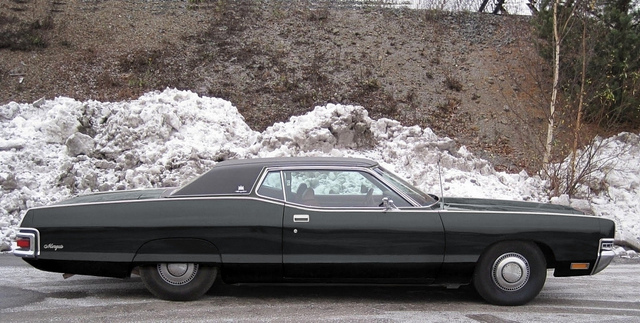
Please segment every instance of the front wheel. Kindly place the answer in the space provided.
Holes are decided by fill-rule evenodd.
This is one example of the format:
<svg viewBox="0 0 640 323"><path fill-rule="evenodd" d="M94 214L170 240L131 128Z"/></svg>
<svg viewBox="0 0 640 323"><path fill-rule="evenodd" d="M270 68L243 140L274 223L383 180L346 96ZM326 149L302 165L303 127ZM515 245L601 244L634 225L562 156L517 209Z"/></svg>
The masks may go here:
<svg viewBox="0 0 640 323"><path fill-rule="evenodd" d="M482 255L476 265L473 278L474 287L483 298L490 303L498 305L521 305L530 301L538 295L544 285L546 278L546 261L544 255L535 244L526 242L513 241L499 243L487 249Z"/></svg>
<svg viewBox="0 0 640 323"><path fill-rule="evenodd" d="M217 267L208 266L192 263L161 263L154 265L141 267L140 271L140 275L145 286L149 291L157 297L162 299L176 301L186 301L198 299L210 289L216 279L217 273Z"/></svg>

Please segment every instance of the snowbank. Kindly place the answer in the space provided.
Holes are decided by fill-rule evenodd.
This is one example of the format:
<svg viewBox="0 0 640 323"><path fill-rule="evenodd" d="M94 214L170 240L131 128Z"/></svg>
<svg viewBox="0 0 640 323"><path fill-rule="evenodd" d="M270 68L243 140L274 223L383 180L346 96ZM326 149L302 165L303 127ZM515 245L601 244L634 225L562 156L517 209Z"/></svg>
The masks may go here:
<svg viewBox="0 0 640 323"><path fill-rule="evenodd" d="M626 244L640 251L640 136L629 133L622 133L609 138L596 138L590 146L577 153L580 166L585 167L585 160L590 159L591 163L597 166L588 171L583 185L578 185L575 194L584 198L569 201L565 195L551 201L553 203L569 205L578 209L586 210L593 214L613 219L617 225L617 238L621 243ZM569 156L562 164L565 170L569 162Z"/></svg>
<svg viewBox="0 0 640 323"><path fill-rule="evenodd" d="M445 196L465 196L540 201L547 201L546 182L537 176L496 172L487 161L475 157L464 147L458 149L451 139L438 137L429 129L402 126L399 122L387 119L372 120L363 107L328 104L301 116L292 117L288 122L275 124L261 133L251 130L232 103L220 99L201 97L191 92L168 89L162 92L148 93L136 100L116 103L91 101L81 102L64 97L33 104L11 103L0 107L0 184L2 191L0 202L0 243L7 247L21 218L29 207L49 204L79 194L100 191L152 187L177 186L212 167L216 162L224 159L284 156L332 156L363 157L375 160L429 192L440 194L438 162L442 168L443 188ZM614 219L625 239L640 240L640 228L637 223L640 217L638 163L640 153L637 134L622 134L609 140L610 150L602 149L603 154L611 154L624 145L633 147L602 174L594 174L606 188L583 202L557 198L556 203L569 203L590 207L595 215Z"/></svg>

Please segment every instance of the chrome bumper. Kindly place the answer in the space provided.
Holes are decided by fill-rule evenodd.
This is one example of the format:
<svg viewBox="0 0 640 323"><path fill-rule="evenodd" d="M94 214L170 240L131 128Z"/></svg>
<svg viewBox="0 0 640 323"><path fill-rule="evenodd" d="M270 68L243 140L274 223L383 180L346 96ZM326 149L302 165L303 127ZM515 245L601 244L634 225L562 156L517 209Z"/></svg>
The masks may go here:
<svg viewBox="0 0 640 323"><path fill-rule="evenodd" d="M614 245L614 239L600 239L598 254L595 264L592 271L591 275L594 275L605 269L611 262L615 258Z"/></svg>

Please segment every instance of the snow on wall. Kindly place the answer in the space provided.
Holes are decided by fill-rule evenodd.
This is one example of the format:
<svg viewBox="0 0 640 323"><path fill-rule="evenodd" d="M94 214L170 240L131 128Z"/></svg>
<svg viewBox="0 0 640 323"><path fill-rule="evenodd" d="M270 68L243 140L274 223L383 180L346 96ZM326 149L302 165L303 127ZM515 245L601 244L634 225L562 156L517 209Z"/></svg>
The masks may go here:
<svg viewBox="0 0 640 323"><path fill-rule="evenodd" d="M124 102L77 101L66 97L32 104L10 103L0 107L0 183L2 195L0 199L0 249L7 248L20 220L29 207L49 204L75 195L99 191L154 187L177 186L211 168L216 162L224 159L289 156L330 156L363 157L375 160L425 191L440 195L439 163L442 171L444 196L482 197L547 202L546 182L537 176L530 176L525 172L510 174L495 171L487 161L475 157L464 147L458 148L451 139L436 136L430 129L402 126L398 121L387 119L372 120L364 107L329 104L318 107L305 115L291 117L288 122L276 123L261 133L251 130L231 102L213 98L201 97L191 92L168 89L162 92L148 93L136 100ZM614 219L625 239L640 240L639 213L639 138L633 134L622 134L609 140L610 150L602 149L603 155L632 144L627 155L605 174L596 174L608 188L588 201L557 199L553 202L590 208L597 215Z"/></svg>

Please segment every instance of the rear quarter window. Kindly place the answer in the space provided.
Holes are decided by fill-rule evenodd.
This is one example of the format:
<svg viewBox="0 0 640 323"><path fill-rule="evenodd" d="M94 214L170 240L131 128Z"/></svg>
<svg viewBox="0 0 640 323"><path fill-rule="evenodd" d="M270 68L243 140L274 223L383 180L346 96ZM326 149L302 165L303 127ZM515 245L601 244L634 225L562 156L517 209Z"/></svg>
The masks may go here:
<svg viewBox="0 0 640 323"><path fill-rule="evenodd" d="M278 171L268 173L258 189L256 194L263 196L272 198L280 200L284 200L284 196L281 177L281 173Z"/></svg>

